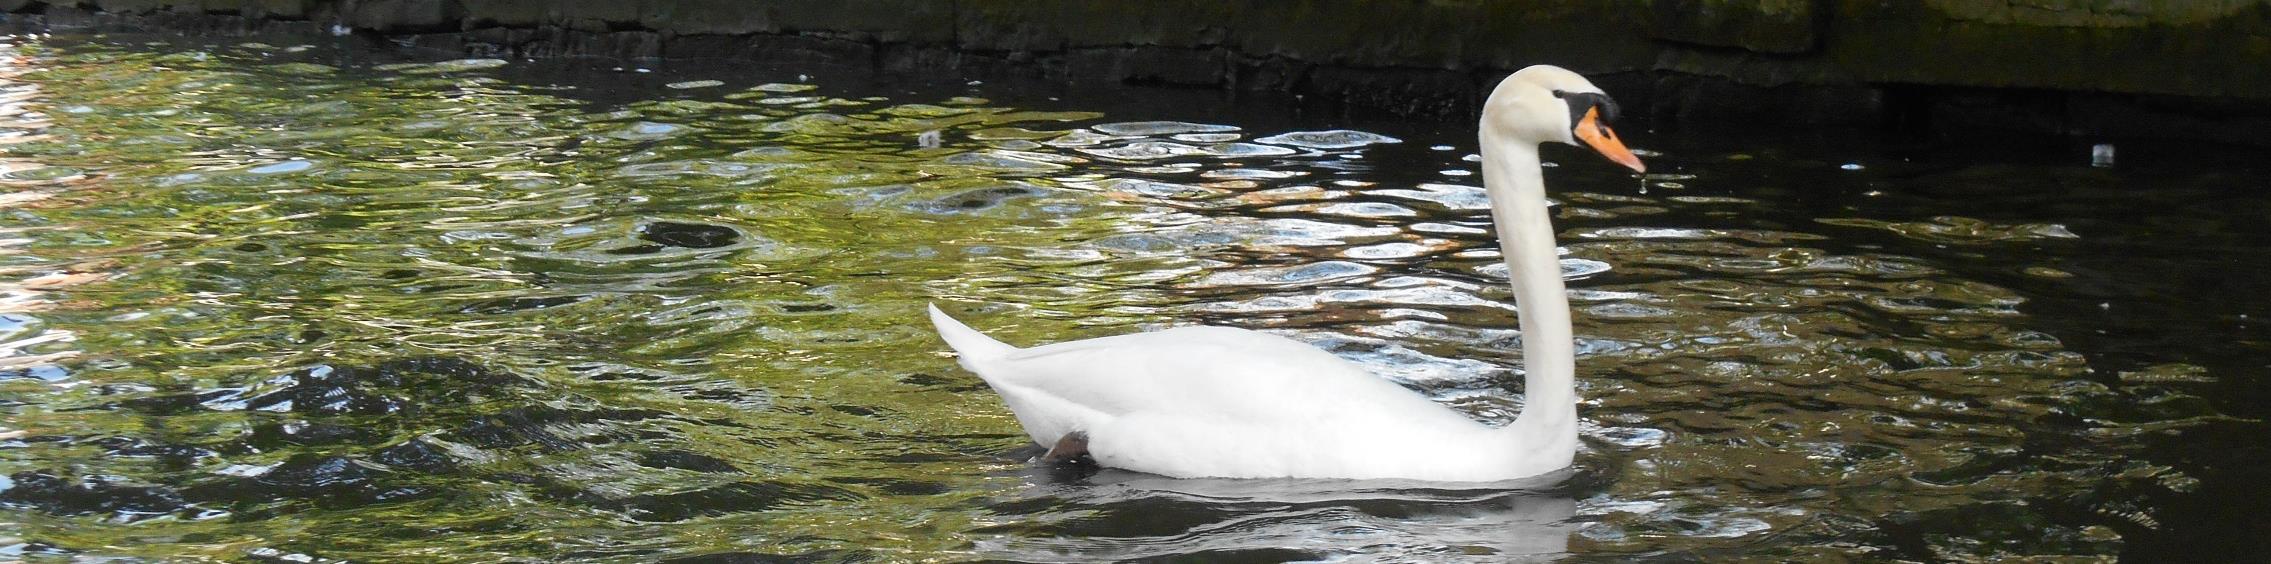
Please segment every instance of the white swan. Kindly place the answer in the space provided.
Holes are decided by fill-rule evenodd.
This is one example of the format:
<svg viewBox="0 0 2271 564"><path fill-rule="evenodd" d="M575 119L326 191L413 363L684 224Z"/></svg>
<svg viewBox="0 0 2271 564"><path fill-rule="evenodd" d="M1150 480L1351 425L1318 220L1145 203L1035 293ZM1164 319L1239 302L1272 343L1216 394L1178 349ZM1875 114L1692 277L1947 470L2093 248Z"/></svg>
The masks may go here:
<svg viewBox="0 0 2271 564"><path fill-rule="evenodd" d="M1576 73L1543 64L1522 69L1500 83L1486 102L1479 127L1483 177L1520 314L1527 405L1513 423L1493 429L1329 353L1284 337L1235 328L1190 327L1061 343L1022 349L998 342L930 307L930 316L944 340L960 355L960 364L992 385L1034 441L1053 446L1047 459L1059 460L1086 455L1100 465L1173 477L1400 479L1439 481L1498 481L1538 475L1569 466L1577 448L1572 330L1549 219L1537 145L1544 142L1582 143L1636 172L1645 168L1607 126L1617 108L1598 88Z"/></svg>

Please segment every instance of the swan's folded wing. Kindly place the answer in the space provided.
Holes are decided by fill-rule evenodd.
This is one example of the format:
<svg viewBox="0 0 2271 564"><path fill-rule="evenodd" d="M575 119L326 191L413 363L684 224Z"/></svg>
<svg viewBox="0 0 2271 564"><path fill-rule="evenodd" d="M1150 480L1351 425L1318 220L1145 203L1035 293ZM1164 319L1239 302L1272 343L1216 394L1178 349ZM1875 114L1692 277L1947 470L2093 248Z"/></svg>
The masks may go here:
<svg viewBox="0 0 2271 564"><path fill-rule="evenodd" d="M1051 398L1033 403L1066 402L1112 418L1135 412L1186 413L1260 421L1301 421L1324 415L1338 417L1380 416L1470 423L1464 417L1394 383L1376 377L1359 366L1305 344L1279 336L1239 329L1212 327L1189 327L1061 343L1020 350L975 367L1005 395L1028 394Z"/></svg>

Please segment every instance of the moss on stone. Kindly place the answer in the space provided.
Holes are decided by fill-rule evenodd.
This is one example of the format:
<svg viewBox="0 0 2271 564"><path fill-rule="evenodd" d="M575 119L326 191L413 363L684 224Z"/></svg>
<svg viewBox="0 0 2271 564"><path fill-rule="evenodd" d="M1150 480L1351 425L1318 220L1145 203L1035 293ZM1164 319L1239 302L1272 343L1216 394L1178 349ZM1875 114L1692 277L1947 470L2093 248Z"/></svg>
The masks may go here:
<svg viewBox="0 0 2271 564"><path fill-rule="evenodd" d="M1816 9L1817 0L1655 0L1651 3L1650 36L1663 40L1709 46L1738 48L1754 52L1792 54L1813 51L1819 43L1819 25L1822 13Z"/></svg>
<svg viewBox="0 0 2271 564"><path fill-rule="evenodd" d="M2271 58L2271 0L1650 0L1635 3L1586 0L341 0L0 0L0 10L49 12L45 21L141 22L145 25L197 25L178 16L220 14L253 19L244 30L283 20L308 29L336 22L388 34L455 34L419 43L505 51L530 56L557 54L817 59L878 64L879 68L932 65L1033 66L1038 73L1150 83L1298 91L1354 100L1375 98L1401 106L1448 107L1476 95L1492 77L1529 64L1553 63L1588 73L1704 77L1742 87L1717 90L1806 97L1792 88L1858 98L1855 107L1821 100L1820 108L1868 107L1880 90L1920 86L2186 96L2271 102L2271 75L2259 68ZM867 61L895 52L893 61Z"/></svg>

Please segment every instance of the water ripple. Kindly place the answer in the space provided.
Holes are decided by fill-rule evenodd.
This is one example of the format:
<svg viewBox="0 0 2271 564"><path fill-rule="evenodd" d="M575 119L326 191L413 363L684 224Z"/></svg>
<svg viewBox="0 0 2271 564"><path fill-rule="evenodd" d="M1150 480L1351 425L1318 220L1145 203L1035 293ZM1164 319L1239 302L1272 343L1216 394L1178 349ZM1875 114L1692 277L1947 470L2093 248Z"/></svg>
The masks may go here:
<svg viewBox="0 0 2271 564"><path fill-rule="evenodd" d="M1000 401L946 357L920 321L923 304L938 301L1020 345L1200 321L1277 332L1347 357L1485 422L1508 422L1522 407L1522 334L1482 191L1468 175L1472 138L1397 128L1291 132L1093 112L1036 110L949 93L841 92L828 80L753 69L767 84L736 91L699 75L552 83L522 75L540 64L481 60L346 67L328 47L174 46L43 40L0 61L0 318L0 500L21 553L85 559L653 560L682 555L833 560L1511 560L1733 553L1778 560L2105 558L2185 516L2166 501L2219 490L2188 461L2140 446L2250 435L2217 411L2228 370L2203 364L2225 348L2259 356L2242 301L2196 317L2133 314L2192 294L2123 286L2120 271L2187 279L2256 257L2245 198L2176 204L2121 239L2134 207L2160 201L2058 169L1907 174L1890 164L1849 171L1802 158L1651 155L1653 197L1596 162L1549 169L1576 332L1584 448L1575 469L1532 482L1478 485L1182 480L1045 467ZM2176 231L2219 234L2206 245L2158 242ZM2140 250L2112 258L2082 240Z"/></svg>

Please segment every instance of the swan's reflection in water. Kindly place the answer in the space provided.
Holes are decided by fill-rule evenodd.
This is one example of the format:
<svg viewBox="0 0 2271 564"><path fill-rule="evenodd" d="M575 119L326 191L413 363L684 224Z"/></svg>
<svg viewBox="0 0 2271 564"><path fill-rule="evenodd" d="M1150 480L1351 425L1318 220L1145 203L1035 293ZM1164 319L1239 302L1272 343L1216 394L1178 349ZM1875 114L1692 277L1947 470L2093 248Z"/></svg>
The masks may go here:
<svg viewBox="0 0 2271 564"><path fill-rule="evenodd" d="M1204 558L1208 561L1264 561L1402 558L1417 561L1546 561L1568 555L1570 537L1579 527L1576 497L1570 493L1574 470L1520 480L1467 484L1399 480L1175 479L1111 469L1028 466L1019 473L1030 485L1017 495L997 500L989 507L1001 524L986 530L999 535L977 541L976 550L985 557L1021 561L1118 561L1176 556Z"/></svg>

